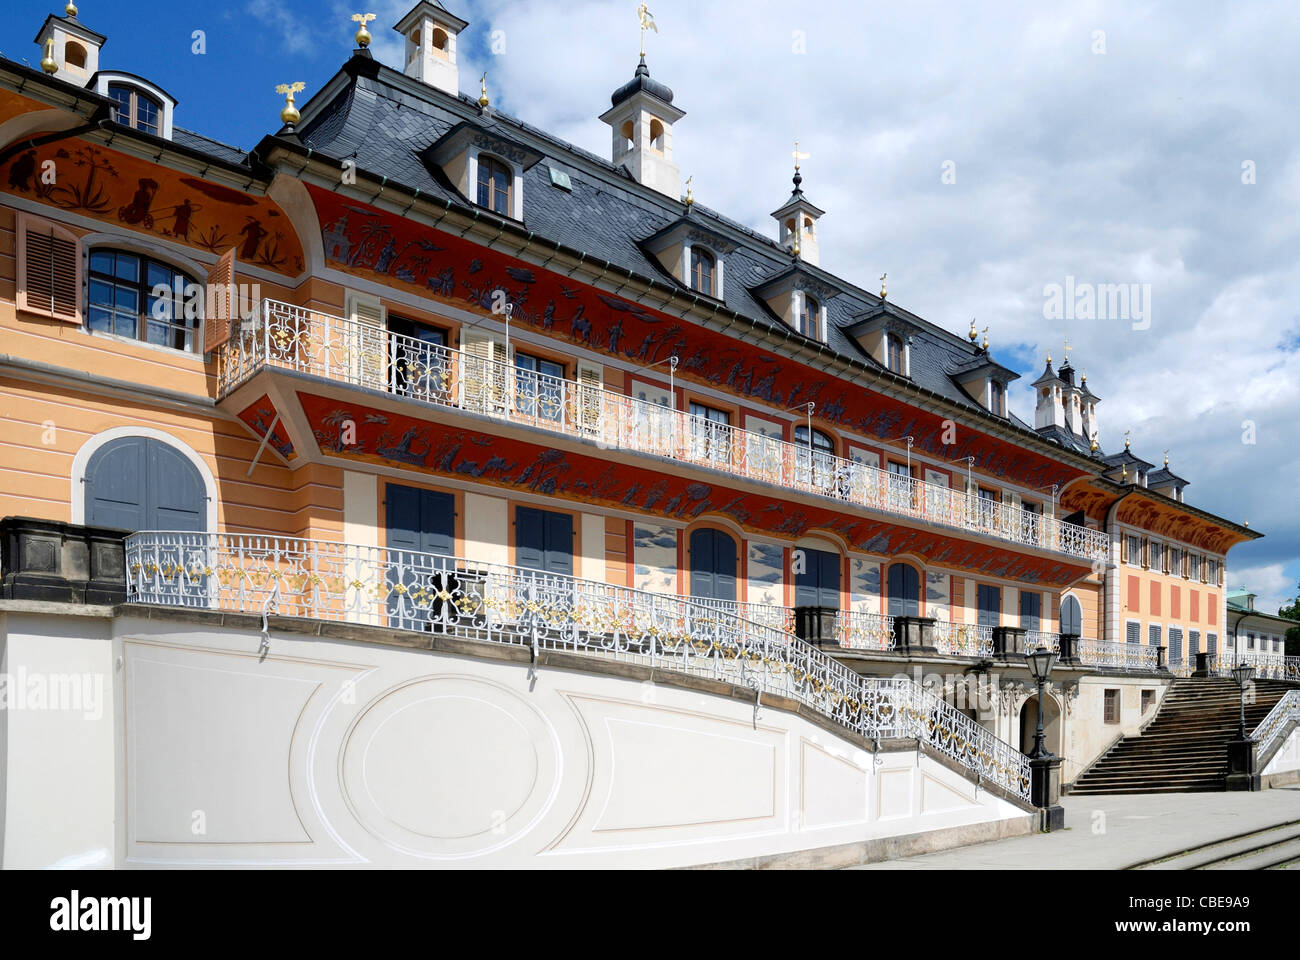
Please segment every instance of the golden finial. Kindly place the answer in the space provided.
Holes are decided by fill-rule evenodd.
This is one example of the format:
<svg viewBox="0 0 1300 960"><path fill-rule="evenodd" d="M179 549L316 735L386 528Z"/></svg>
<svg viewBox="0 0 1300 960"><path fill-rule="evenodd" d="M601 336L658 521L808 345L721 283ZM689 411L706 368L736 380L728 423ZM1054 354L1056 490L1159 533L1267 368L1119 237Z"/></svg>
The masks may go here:
<svg viewBox="0 0 1300 960"><path fill-rule="evenodd" d="M53 75L58 69L57 63L53 57L54 41L52 37L47 40L45 55L41 62L42 69L46 74Z"/></svg>
<svg viewBox="0 0 1300 960"><path fill-rule="evenodd" d="M1168 453L1169 455L1169 451L1167 448L1164 452L1164 467L1167 469L1170 463Z"/></svg>
<svg viewBox="0 0 1300 960"><path fill-rule="evenodd" d="M637 7L637 13L640 26L641 40L641 56L645 57L645 34L647 30L652 30L658 34L658 28L654 21L653 16L648 10L647 5L643 2Z"/></svg>
<svg viewBox="0 0 1300 960"><path fill-rule="evenodd" d="M687 192L686 190L685 205L690 208L695 202L693 197L692 188L693 174L686 181Z"/></svg>
<svg viewBox="0 0 1300 960"><path fill-rule="evenodd" d="M1244 527L1249 528L1250 524L1249 520L1247 518L1244 522Z"/></svg>
<svg viewBox="0 0 1300 960"><path fill-rule="evenodd" d="M983 330L984 335L982 345L982 349L987 352L989 345L988 332L989 328L987 325Z"/></svg>
<svg viewBox="0 0 1300 960"><path fill-rule="evenodd" d="M66 16L70 18L75 19L79 10L73 2L68 2L65 7Z"/></svg>
<svg viewBox="0 0 1300 960"><path fill-rule="evenodd" d="M1081 374L1081 385L1086 385L1086 381L1087 377L1086 373L1086 369L1084 369Z"/></svg>
<svg viewBox="0 0 1300 960"><path fill-rule="evenodd" d="M1131 443L1130 435L1131 431L1126 430L1125 434L1125 438L1124 445L1126 450L1130 449Z"/></svg>
<svg viewBox="0 0 1300 960"><path fill-rule="evenodd" d="M1099 451L1099 444L1095 434L1094 434L1091 440L1090 445L1090 450L1093 454Z"/></svg>
<svg viewBox="0 0 1300 960"><path fill-rule="evenodd" d="M973 345L977 341L979 334L976 328L975 319L976 318L972 317L970 328L968 336Z"/></svg>
<svg viewBox="0 0 1300 960"><path fill-rule="evenodd" d="M290 126L295 125L300 119L300 114L295 106L294 95L305 89L305 82L297 81L289 84L280 84L276 86L275 92L286 96L286 101L280 115L283 124Z"/></svg>
<svg viewBox="0 0 1300 960"><path fill-rule="evenodd" d="M486 73L485 71L481 78L481 93L478 102L480 108L485 109L490 106L490 100L487 92L486 83Z"/></svg>
<svg viewBox="0 0 1300 960"><path fill-rule="evenodd" d="M793 235L793 240L792 253L794 257L799 258L801 255L801 248L799 238L799 231L796 231Z"/></svg>
<svg viewBox="0 0 1300 960"><path fill-rule="evenodd" d="M1049 366L1052 362L1052 357L1049 349L1046 356L1046 362Z"/></svg>
<svg viewBox="0 0 1300 960"><path fill-rule="evenodd" d="M795 172L798 173L800 166L800 160L810 158L810 154L806 153L801 153L798 146L798 142L797 138L794 142L794 150L792 155L795 162L794 165Z"/></svg>
<svg viewBox="0 0 1300 960"><path fill-rule="evenodd" d="M1127 482L1128 476L1127 471L1127 467L1126 462L1122 468L1122 474L1121 478L1122 482Z"/></svg>
<svg viewBox="0 0 1300 960"><path fill-rule="evenodd" d="M886 283L887 273L883 273L880 279L881 283L880 297L883 301L887 296L887 288Z"/></svg>
<svg viewBox="0 0 1300 960"><path fill-rule="evenodd" d="M372 20L376 19L376 15L372 13L361 13L351 15L351 20L359 24L359 28L355 35L355 40L359 48L364 49L368 47L372 39L371 33L367 30L367 24Z"/></svg>

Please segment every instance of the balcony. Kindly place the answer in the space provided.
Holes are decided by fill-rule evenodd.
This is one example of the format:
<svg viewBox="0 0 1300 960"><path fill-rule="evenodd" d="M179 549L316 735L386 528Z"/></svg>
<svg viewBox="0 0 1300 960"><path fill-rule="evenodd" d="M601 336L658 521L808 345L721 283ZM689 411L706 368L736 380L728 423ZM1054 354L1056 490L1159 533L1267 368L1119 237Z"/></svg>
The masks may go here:
<svg viewBox="0 0 1300 960"><path fill-rule="evenodd" d="M609 448L663 458L768 485L1023 546L1052 551L1089 562L1108 558L1110 541L1104 533L860 463L585 384L518 369L496 359L434 345L377 327L270 300L262 302L257 321L244 324L218 354L218 399L224 398L263 368L276 368L395 395L594 442Z"/></svg>
<svg viewBox="0 0 1300 960"><path fill-rule="evenodd" d="M165 605L259 616L282 616L341 622L532 648L535 657L547 650L638 663L658 669L705 677L796 701L865 738L916 738L957 761L973 776L996 783L1017 798L1029 799L1029 758L918 684L902 678L864 677L786 632L683 597L657 594L529 569L432 554L322 541L223 534L144 532L126 538L127 604Z"/></svg>

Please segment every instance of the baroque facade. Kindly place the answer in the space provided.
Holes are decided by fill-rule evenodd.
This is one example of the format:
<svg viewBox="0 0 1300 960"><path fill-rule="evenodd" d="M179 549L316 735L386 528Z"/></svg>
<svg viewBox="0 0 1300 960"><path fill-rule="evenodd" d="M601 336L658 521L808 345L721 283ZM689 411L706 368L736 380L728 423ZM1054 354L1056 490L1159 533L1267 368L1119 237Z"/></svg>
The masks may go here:
<svg viewBox="0 0 1300 960"><path fill-rule="evenodd" d="M328 84L283 111L284 126L246 153L190 130L162 87L99 62L104 38L71 16L50 16L41 32L42 70L0 60L0 319L6 342L0 380L6 418L0 516L131 532L126 557L132 600L336 620L428 633L457 614L458 591L486 570L578 583L614 604L677 600L811 643L862 676L937 675L945 699L1000 738L1024 750L1034 691L1018 654L1045 646L1062 654L1048 711L1049 744L1066 758L1066 779L1146 716L1171 678L1222 650L1227 552L1257 533L1184 501L1184 480L1125 449L1108 456L1098 445L1098 400L1067 360L1038 376L1033 423L1007 409L1007 385L1020 375L997 361L974 329L957 335L818 265L821 210L805 195L799 170L767 236L696 203L672 156L686 114L642 59L600 115L612 131L609 157L591 155L493 108L485 91L461 93L455 42L468 25L438 3L421 2L396 27L406 39L405 63L391 68L370 56L367 36Z"/></svg>

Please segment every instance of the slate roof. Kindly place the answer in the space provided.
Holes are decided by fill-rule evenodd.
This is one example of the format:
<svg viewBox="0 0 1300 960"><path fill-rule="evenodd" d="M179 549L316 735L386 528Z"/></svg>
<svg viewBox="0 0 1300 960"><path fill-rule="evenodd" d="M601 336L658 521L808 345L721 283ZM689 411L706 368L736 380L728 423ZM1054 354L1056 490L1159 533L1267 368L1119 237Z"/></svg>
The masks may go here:
<svg viewBox="0 0 1300 960"><path fill-rule="evenodd" d="M539 235L649 277L670 279L641 243L687 216L735 240L738 248L725 256L724 307L751 318L771 320L771 313L753 290L790 269L794 258L772 236L764 236L698 203L690 207L636 185L626 170L492 108L475 122L539 149L545 158L524 174L524 228ZM352 76L327 102L307 104L297 138L310 149L336 159L354 158L360 169L418 190L423 197L467 202L440 171L427 169L419 154L464 119L466 106L479 114L474 98L462 93L458 111L447 95L376 63L344 70ZM977 357L974 348L963 339L915 315L901 311L919 326L911 346L911 382L966 408L984 410L951 379L950 373ZM801 261L800 268L840 293L825 299L828 321L827 346L835 353L883 368L842 330L883 301L849 282ZM572 191L556 188L550 180L551 166L568 174ZM1008 421L1021 429L1033 429L1013 414Z"/></svg>
<svg viewBox="0 0 1300 960"><path fill-rule="evenodd" d="M172 141L180 145L211 156L216 159L229 163L241 164L247 161L247 152L194 132L173 125L172 132Z"/></svg>

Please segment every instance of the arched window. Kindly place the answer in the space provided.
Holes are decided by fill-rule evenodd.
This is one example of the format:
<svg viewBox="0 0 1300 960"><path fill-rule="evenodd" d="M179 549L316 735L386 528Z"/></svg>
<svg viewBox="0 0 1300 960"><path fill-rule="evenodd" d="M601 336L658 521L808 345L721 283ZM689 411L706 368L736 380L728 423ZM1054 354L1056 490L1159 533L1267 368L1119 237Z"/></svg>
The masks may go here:
<svg viewBox="0 0 1300 960"><path fill-rule="evenodd" d="M620 132L623 139L623 148L624 152L631 150L634 145L635 126L633 120L627 120L622 126Z"/></svg>
<svg viewBox="0 0 1300 960"><path fill-rule="evenodd" d="M1006 401L1007 397L1005 384L996 380L990 382L990 409L995 415L1005 417L1007 413Z"/></svg>
<svg viewBox="0 0 1300 960"><path fill-rule="evenodd" d="M511 196L513 175L511 169L504 163L492 157L480 155L478 159L478 205L504 216L511 216Z"/></svg>
<svg viewBox="0 0 1300 960"><path fill-rule="evenodd" d="M664 149L665 126L658 118L652 118L650 124L650 147L657 152L663 153Z"/></svg>
<svg viewBox="0 0 1300 960"><path fill-rule="evenodd" d="M448 34L440 28L435 28L432 32L432 46L434 50L444 55L448 52L449 42Z"/></svg>
<svg viewBox="0 0 1300 960"><path fill-rule="evenodd" d="M1061 601L1060 612L1060 634L1081 636L1081 606L1078 600L1072 596L1067 596Z"/></svg>
<svg viewBox="0 0 1300 960"><path fill-rule="evenodd" d="M897 563L888 566L887 578L888 614L895 617L899 616L918 617L919 613L920 584L917 570L909 564Z"/></svg>
<svg viewBox="0 0 1300 960"><path fill-rule="evenodd" d="M833 438L821 431L814 429L812 435L812 447L814 451L833 455L835 451L835 444ZM793 435L795 443L807 447L809 437L807 425L800 425L795 427Z"/></svg>
<svg viewBox="0 0 1300 960"><path fill-rule="evenodd" d="M817 299L805 293L802 299L800 332L807 336L815 338L819 337L820 323L820 305Z"/></svg>
<svg viewBox="0 0 1300 960"><path fill-rule="evenodd" d="M97 248L90 252L89 268L87 328L190 352L194 352L196 335L201 321L203 303L200 288L190 276L165 263L131 251Z"/></svg>
<svg viewBox="0 0 1300 960"><path fill-rule="evenodd" d="M696 247L692 247L691 256L692 260L691 267L692 289L710 296L716 296L715 289L716 260L709 251Z"/></svg>
<svg viewBox="0 0 1300 960"><path fill-rule="evenodd" d="M84 476L85 524L133 531L146 530L206 531L208 514L206 486L200 472L180 450L159 440L141 436L125 436L108 442L91 454Z"/></svg>
<svg viewBox="0 0 1300 960"><path fill-rule="evenodd" d="M702 528L692 532L689 539L689 560L691 596L696 598L734 603L737 598L737 545L732 537L722 531L711 528Z"/></svg>
<svg viewBox="0 0 1300 960"><path fill-rule="evenodd" d="M898 374L905 374L903 346L900 336L888 332L885 336L885 346L886 360L889 370Z"/></svg>
<svg viewBox="0 0 1300 960"><path fill-rule="evenodd" d="M140 131L156 135L160 134L162 107L160 103L136 87L120 83L114 83L108 85L108 95L115 103L113 119L117 122L130 126Z"/></svg>
<svg viewBox="0 0 1300 960"><path fill-rule="evenodd" d="M66 42L64 50L65 54L65 62L66 66L80 70L84 70L86 65L87 55L86 48L79 43L70 40Z"/></svg>

